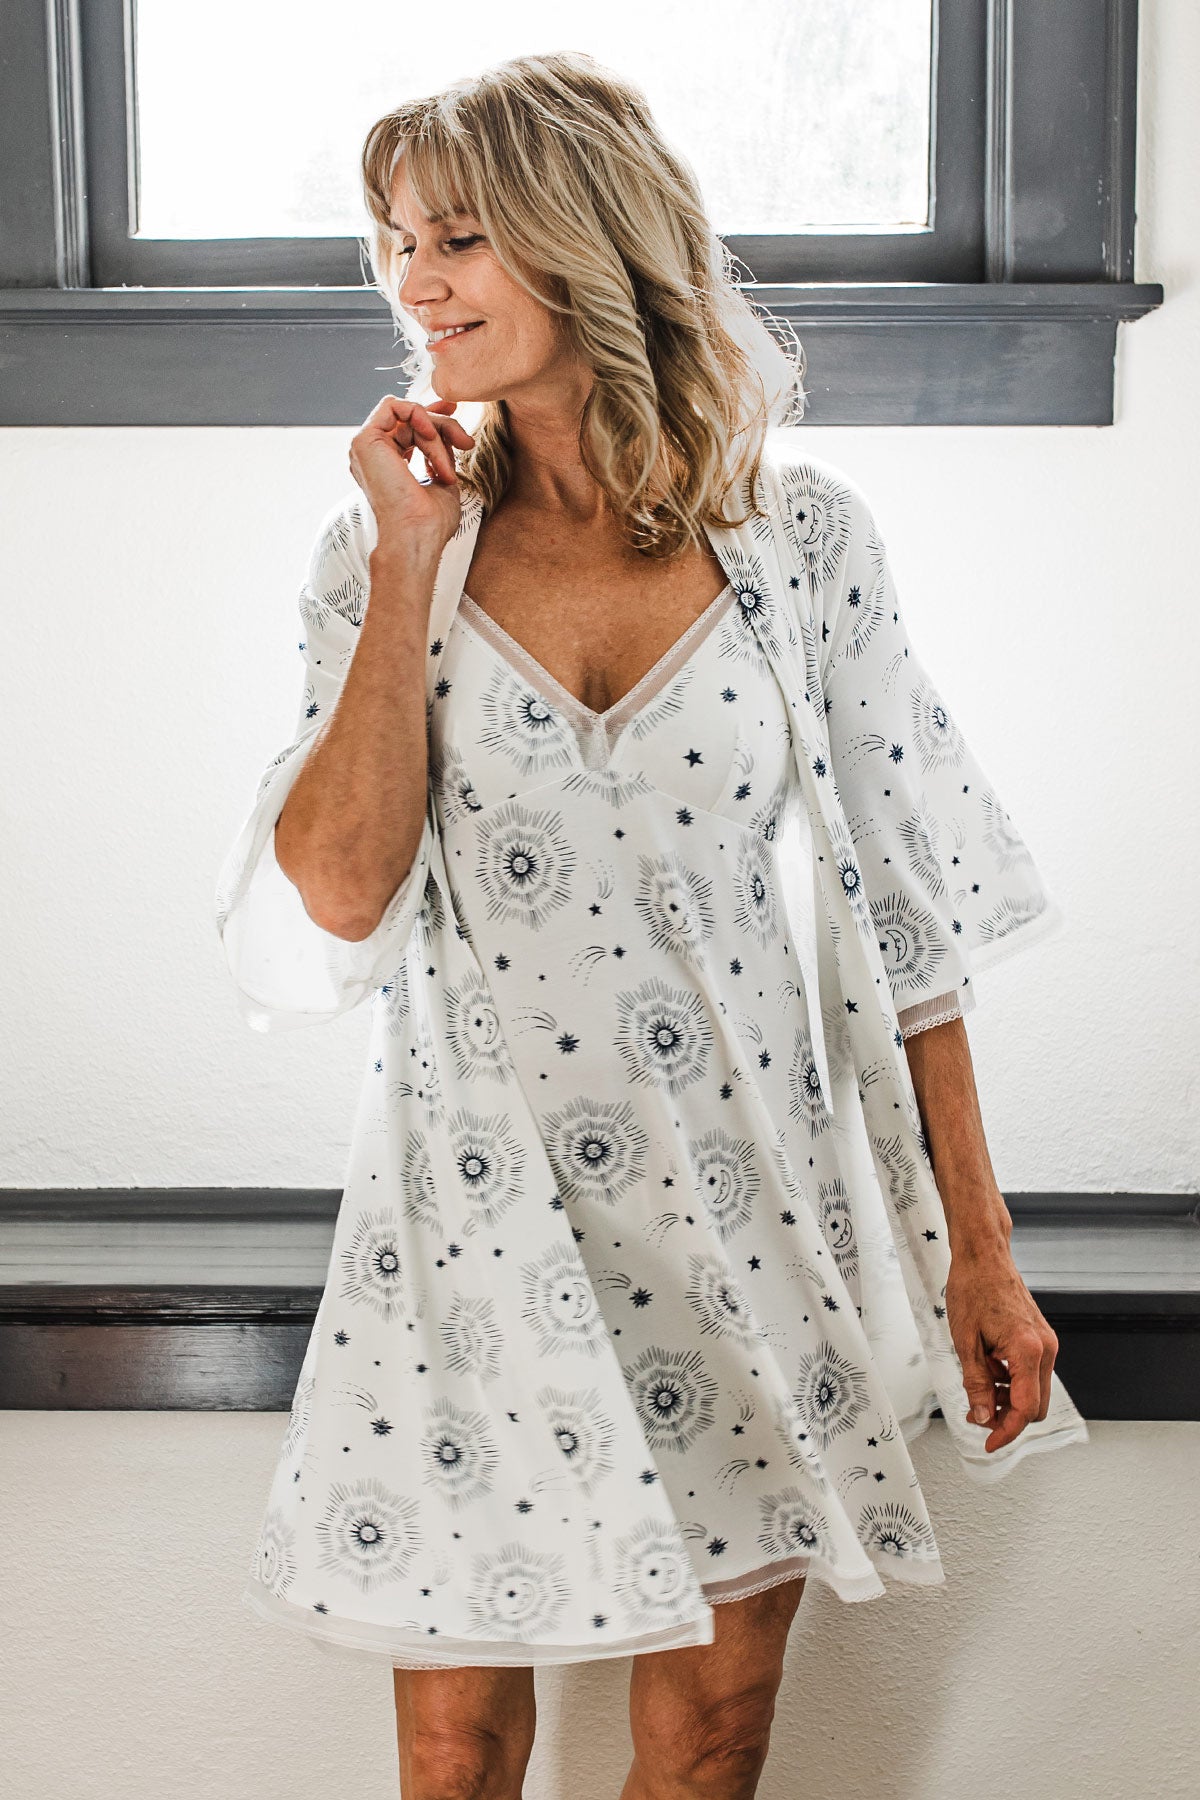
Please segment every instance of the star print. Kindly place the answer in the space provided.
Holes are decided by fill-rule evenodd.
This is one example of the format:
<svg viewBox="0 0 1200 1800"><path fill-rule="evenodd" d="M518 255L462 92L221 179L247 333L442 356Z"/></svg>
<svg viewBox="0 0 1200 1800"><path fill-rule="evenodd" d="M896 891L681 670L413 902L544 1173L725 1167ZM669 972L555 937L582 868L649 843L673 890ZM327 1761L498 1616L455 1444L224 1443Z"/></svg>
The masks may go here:
<svg viewBox="0 0 1200 1800"><path fill-rule="evenodd" d="M734 798L738 800L743 800L749 797L751 790L751 784L747 782L739 785L735 792Z"/></svg>
<svg viewBox="0 0 1200 1800"><path fill-rule="evenodd" d="M589 910L594 916L600 913L602 909L599 903L592 903Z"/></svg>
<svg viewBox="0 0 1200 1800"><path fill-rule="evenodd" d="M748 1259L748 1267L753 1270L758 1270L761 1266L761 1260L756 1254Z"/></svg>
<svg viewBox="0 0 1200 1800"><path fill-rule="evenodd" d="M923 1234L927 1242L928 1241L936 1241L938 1236L937 1231L930 1229L926 1229Z"/></svg>
<svg viewBox="0 0 1200 1800"><path fill-rule="evenodd" d="M372 1429L375 1435L380 1436L386 1436L392 1432L393 1426L384 1418L380 1417L372 1421Z"/></svg>
<svg viewBox="0 0 1200 1800"><path fill-rule="evenodd" d="M721 691L721 698L727 702L732 702L736 700L737 696L736 691L729 687L727 687Z"/></svg>
<svg viewBox="0 0 1200 1800"><path fill-rule="evenodd" d="M684 754L684 759L693 767L702 762L702 756L700 752L694 749L690 749Z"/></svg>
<svg viewBox="0 0 1200 1800"><path fill-rule="evenodd" d="M632 1302L635 1306L640 1308L649 1304L652 1298L652 1294L648 1290L642 1289L637 1289L630 1296Z"/></svg>
<svg viewBox="0 0 1200 1800"><path fill-rule="evenodd" d="M516 1503L515 1509L521 1513L528 1513L533 1510L532 1503L527 1499L523 1498Z"/></svg>
<svg viewBox="0 0 1200 1800"><path fill-rule="evenodd" d="M743 966L739 958L733 958L730 963L730 972L736 975L741 974Z"/></svg>
<svg viewBox="0 0 1200 1800"><path fill-rule="evenodd" d="M861 590L858 585L854 585L849 588L847 599L849 605L856 608L861 602Z"/></svg>
<svg viewBox="0 0 1200 1800"><path fill-rule="evenodd" d="M557 1046L563 1054L570 1054L578 1048L579 1039L572 1034L564 1033L556 1040Z"/></svg>
<svg viewBox="0 0 1200 1800"><path fill-rule="evenodd" d="M685 825L691 825L694 821L694 816L689 809L684 806L676 810L676 818L679 823Z"/></svg>
<svg viewBox="0 0 1200 1800"><path fill-rule="evenodd" d="M443 647L443 641L440 637L433 640L430 645L430 654L435 655L440 653Z"/></svg>
<svg viewBox="0 0 1200 1800"><path fill-rule="evenodd" d="M840 1310L835 1300L829 1294L822 1296L822 1303L827 1311L834 1312Z"/></svg>
<svg viewBox="0 0 1200 1800"><path fill-rule="evenodd" d="M340 1346L347 1344L350 1340L348 1335L344 1330L338 1329L333 1335L333 1341Z"/></svg>
<svg viewBox="0 0 1200 1800"><path fill-rule="evenodd" d="M444 677L440 677L435 686L434 692L439 698L443 698L450 692L452 684Z"/></svg>
<svg viewBox="0 0 1200 1800"><path fill-rule="evenodd" d="M759 1053L759 1067L765 1069L771 1066L772 1059L768 1050L764 1050Z"/></svg>
<svg viewBox="0 0 1200 1800"><path fill-rule="evenodd" d="M902 745L893 744L890 753L890 760L894 763L899 763L903 758L904 753Z"/></svg>
<svg viewBox="0 0 1200 1800"><path fill-rule="evenodd" d="M720 1538L713 1538L708 1543L706 1547L711 1555L720 1555L727 1549L727 1541Z"/></svg>

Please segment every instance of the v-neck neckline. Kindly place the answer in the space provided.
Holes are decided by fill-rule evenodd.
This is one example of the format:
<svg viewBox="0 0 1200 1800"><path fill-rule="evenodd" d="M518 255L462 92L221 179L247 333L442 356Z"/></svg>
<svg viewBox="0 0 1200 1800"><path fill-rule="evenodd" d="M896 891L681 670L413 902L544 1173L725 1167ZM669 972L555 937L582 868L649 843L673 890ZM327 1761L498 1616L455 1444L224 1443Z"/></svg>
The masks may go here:
<svg viewBox="0 0 1200 1800"><path fill-rule="evenodd" d="M730 581L626 693L604 710L592 709L542 665L539 660L463 590L461 594L462 617L513 665L527 674L540 689L549 689L561 708L591 731L602 730L612 742L613 732L639 712L691 655L698 637L706 636L737 598Z"/></svg>

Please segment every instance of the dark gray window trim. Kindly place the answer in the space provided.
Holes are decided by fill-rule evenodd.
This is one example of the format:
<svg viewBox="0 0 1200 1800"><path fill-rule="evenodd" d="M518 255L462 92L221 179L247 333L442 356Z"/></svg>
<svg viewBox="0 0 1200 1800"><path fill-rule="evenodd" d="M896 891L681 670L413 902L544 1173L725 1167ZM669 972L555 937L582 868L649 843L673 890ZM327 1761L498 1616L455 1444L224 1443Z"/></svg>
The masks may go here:
<svg viewBox="0 0 1200 1800"><path fill-rule="evenodd" d="M0 1193L0 1409L288 1411L327 1272L339 1191L219 1190L50 1190ZM1056 1368L1086 1419L1200 1418L1200 1212L1194 1195L1016 1194L1006 1197L1014 1222L1012 1254L1060 1343Z"/></svg>
<svg viewBox="0 0 1200 1800"><path fill-rule="evenodd" d="M1117 325L1163 303L1161 284L1133 282L1137 0L986 0L980 267L969 280L752 284L751 301L795 324L808 352L811 424L1110 424ZM0 61L0 216L0 403L0 424L356 424L385 391L398 389L396 339L383 298L367 287L99 288L85 285L90 276L78 0L20 0ZM735 238L751 268L768 268L765 241Z"/></svg>

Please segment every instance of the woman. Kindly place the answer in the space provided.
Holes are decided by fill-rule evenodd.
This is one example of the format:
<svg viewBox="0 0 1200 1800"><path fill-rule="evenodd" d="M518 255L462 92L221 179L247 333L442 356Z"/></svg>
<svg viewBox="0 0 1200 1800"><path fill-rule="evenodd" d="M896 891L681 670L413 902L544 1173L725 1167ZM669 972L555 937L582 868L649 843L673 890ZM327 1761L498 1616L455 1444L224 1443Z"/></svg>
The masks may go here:
<svg viewBox="0 0 1200 1800"><path fill-rule="evenodd" d="M269 767L219 883L218 923L249 1022L263 1029L327 1020L372 997L370 1056L327 1282L300 1378L246 1598L265 1616L393 1662L404 1795L518 1794L533 1738L533 1665L631 1653L635 1762L623 1796L753 1793L763 1761L789 1624L810 1574L850 1602L884 1593L882 1579L945 1580L908 1446L939 1407L968 1474L993 1480L1029 1452L1087 1440L1086 1427L1052 1369L1058 1343L1011 1261L1009 1218L987 1158L963 1022L978 967L1053 930L1061 917L1003 806L911 650L874 520L854 482L825 463L765 453L766 426L793 416L801 373L740 297L687 165L664 143L639 92L582 54L517 58L374 125L362 156L376 276L404 330L428 339L436 401L384 398L350 446L356 494L323 522L301 600L307 680L296 739ZM459 401L484 402L475 436L451 417Z"/></svg>

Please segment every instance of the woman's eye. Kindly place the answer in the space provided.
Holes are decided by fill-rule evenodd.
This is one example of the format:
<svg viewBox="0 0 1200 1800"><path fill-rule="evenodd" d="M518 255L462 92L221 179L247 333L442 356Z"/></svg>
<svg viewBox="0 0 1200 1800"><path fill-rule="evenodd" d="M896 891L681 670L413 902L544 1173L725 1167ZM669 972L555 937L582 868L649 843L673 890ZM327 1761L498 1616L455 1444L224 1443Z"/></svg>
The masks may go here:
<svg viewBox="0 0 1200 1800"><path fill-rule="evenodd" d="M456 249L461 249L481 240L481 234L469 234L464 236L452 237L444 240L445 244L452 246ZM396 246L395 254L400 255L411 254L415 246L410 245Z"/></svg>

